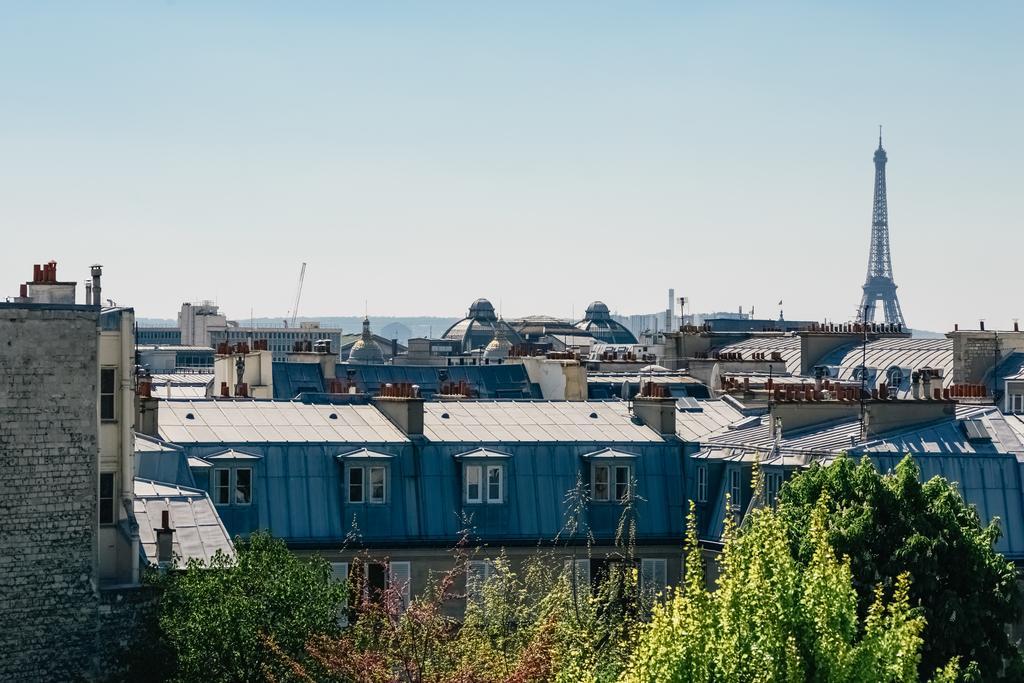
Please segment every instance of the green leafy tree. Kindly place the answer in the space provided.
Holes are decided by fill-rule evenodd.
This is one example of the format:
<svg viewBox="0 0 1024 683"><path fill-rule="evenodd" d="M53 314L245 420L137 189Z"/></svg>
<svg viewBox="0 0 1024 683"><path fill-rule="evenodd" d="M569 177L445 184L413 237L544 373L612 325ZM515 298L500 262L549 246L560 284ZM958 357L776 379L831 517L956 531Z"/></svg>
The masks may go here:
<svg viewBox="0 0 1024 683"><path fill-rule="evenodd" d="M955 486L939 476L922 484L917 464L908 455L890 474L880 475L866 457L858 464L844 457L828 466L815 465L786 484L781 492L779 514L784 521L792 553L804 566L813 567L819 550L814 534L809 533L813 510L825 505L825 535L835 554L848 557L860 615L868 615L879 584L888 592L895 588L900 576L912 576L908 597L910 605L920 608L927 624L924 631L920 672L926 676L946 665L953 658L975 663L985 681L998 677L1008 661L1007 676L1018 676L1019 653L1007 634L1006 626L1019 620L1021 605L1014 565L993 549L1000 535L998 519L984 527L974 509L966 503Z"/></svg>
<svg viewBox="0 0 1024 683"><path fill-rule="evenodd" d="M283 656L302 658L307 640L315 634L329 634L336 631L339 609L344 603L346 590L343 584L332 579L330 565L321 558L300 558L289 551L283 542L260 532L236 544L237 557L233 560L219 553L207 564L193 560L182 570L172 572L156 580L163 592L159 605L159 625L164 644L173 657L171 680L185 681L241 681L262 680L271 672L278 670Z"/></svg>
<svg viewBox="0 0 1024 683"><path fill-rule="evenodd" d="M863 624L858 618L849 559L838 560L826 537L826 507L823 502L811 514L809 535L814 561L805 569L789 553L785 528L779 515L768 508L751 511L741 533L728 523L717 590L707 591L692 507L688 522L686 573L684 584L664 605L656 605L651 622L644 631L622 680L627 682L656 681L700 682L705 681L828 681L838 683L889 681L916 681L923 620L908 605L909 576L899 576L888 603L880 586ZM954 681L959 672L954 662L945 673Z"/></svg>

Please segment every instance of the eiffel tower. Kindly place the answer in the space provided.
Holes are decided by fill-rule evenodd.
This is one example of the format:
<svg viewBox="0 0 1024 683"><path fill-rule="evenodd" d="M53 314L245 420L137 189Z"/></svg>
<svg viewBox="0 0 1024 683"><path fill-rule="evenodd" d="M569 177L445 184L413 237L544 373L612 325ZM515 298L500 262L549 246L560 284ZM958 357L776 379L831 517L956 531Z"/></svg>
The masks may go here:
<svg viewBox="0 0 1024 683"><path fill-rule="evenodd" d="M879 126L879 145L874 154L875 175L872 232L867 275L863 288L863 296L856 316L857 322L874 322L877 302L881 301L884 309L884 323L906 326L896 293L897 287L893 279L888 226L885 167L887 162L887 155L882 145L881 126Z"/></svg>

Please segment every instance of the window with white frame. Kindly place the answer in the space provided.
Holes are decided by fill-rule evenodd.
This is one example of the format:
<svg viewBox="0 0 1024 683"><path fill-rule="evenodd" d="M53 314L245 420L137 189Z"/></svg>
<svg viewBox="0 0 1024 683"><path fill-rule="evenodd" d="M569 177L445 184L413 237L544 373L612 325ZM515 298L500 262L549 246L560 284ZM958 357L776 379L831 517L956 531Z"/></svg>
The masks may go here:
<svg viewBox="0 0 1024 683"><path fill-rule="evenodd" d="M213 483L214 491L214 500L217 505L229 505L231 501L230 492L231 492L230 481L230 469L224 468L216 468L214 471Z"/></svg>
<svg viewBox="0 0 1024 683"><path fill-rule="evenodd" d="M478 465L466 465L464 468L465 492L465 503L480 503L482 500L482 466Z"/></svg>
<svg viewBox="0 0 1024 683"><path fill-rule="evenodd" d="M729 486L730 498L730 503L733 510L739 510L741 505L741 472L737 469L732 469L729 474L730 488Z"/></svg>
<svg viewBox="0 0 1024 683"><path fill-rule="evenodd" d="M369 489L368 502L373 503L382 504L386 502L386 468L382 466L372 466L368 468L369 470Z"/></svg>
<svg viewBox="0 0 1024 683"><path fill-rule="evenodd" d="M489 464L467 463L463 465L464 489L464 502L472 504L481 503L496 504L504 502L505 490L505 465Z"/></svg>
<svg viewBox="0 0 1024 683"><path fill-rule="evenodd" d="M213 497L215 505L238 505L243 506L252 504L253 490L253 470L247 467L242 468L217 468L213 470L212 489Z"/></svg>
<svg viewBox="0 0 1024 683"><path fill-rule="evenodd" d="M1024 394L1009 394L1009 412L1013 414L1020 414L1024 413Z"/></svg>
<svg viewBox="0 0 1024 683"><path fill-rule="evenodd" d="M565 573L569 580L570 586L576 590L579 595L584 595L589 594L591 587L590 559L566 559L564 563L565 567Z"/></svg>
<svg viewBox="0 0 1024 683"><path fill-rule="evenodd" d="M609 467L605 465L598 465L593 468L592 488L591 495L593 500L600 501L605 501L609 500L609 478L610 474Z"/></svg>
<svg viewBox="0 0 1024 683"><path fill-rule="evenodd" d="M593 501L624 501L629 497L631 481L631 467L627 465L616 465L600 463L592 466L591 497Z"/></svg>
<svg viewBox="0 0 1024 683"><path fill-rule="evenodd" d="M411 563L408 561L391 561L388 568L389 587L399 594L401 600L399 607L400 612L404 612L409 606L411 602Z"/></svg>
<svg viewBox="0 0 1024 683"><path fill-rule="evenodd" d="M381 465L350 465L347 470L348 503L357 504L366 503L375 504L383 504L387 503L388 487L387 466Z"/></svg>
<svg viewBox="0 0 1024 683"><path fill-rule="evenodd" d="M646 598L651 599L660 594L664 594L667 586L667 560L664 558L642 558L641 562L640 581L640 588L643 594Z"/></svg>
<svg viewBox="0 0 1024 683"><path fill-rule="evenodd" d="M238 468L234 470L235 483L234 488L235 493L234 502L237 505L249 505L252 501L252 472L251 468Z"/></svg>
<svg viewBox="0 0 1024 683"><path fill-rule="evenodd" d="M696 478L697 482L696 489L696 498L698 503L702 503L707 502L708 486L708 474L706 465L698 465L696 472Z"/></svg>
<svg viewBox="0 0 1024 683"><path fill-rule="evenodd" d="M467 601L479 604L483 599L483 589L486 584L495 574L495 568L492 562L488 560L471 560L467 562L466 575L466 583Z"/></svg>
<svg viewBox="0 0 1024 683"><path fill-rule="evenodd" d="M349 566L348 562L331 562L332 573L332 577L336 582L348 582ZM349 626L349 607L346 603L338 606L337 621L338 625L343 628Z"/></svg>
<svg viewBox="0 0 1024 683"><path fill-rule="evenodd" d="M348 499L349 503L364 503L363 486L363 467L349 467L348 472Z"/></svg>
<svg viewBox="0 0 1024 683"><path fill-rule="evenodd" d="M487 503L499 503L503 502L504 492L504 486L503 467L499 465L488 465L486 469L487 477Z"/></svg>

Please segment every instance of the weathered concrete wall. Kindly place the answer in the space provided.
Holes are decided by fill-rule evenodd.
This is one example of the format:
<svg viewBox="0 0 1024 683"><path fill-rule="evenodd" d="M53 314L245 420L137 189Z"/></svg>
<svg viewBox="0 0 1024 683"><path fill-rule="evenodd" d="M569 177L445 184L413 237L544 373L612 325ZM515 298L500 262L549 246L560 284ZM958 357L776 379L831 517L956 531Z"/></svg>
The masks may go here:
<svg viewBox="0 0 1024 683"><path fill-rule="evenodd" d="M0 680L75 680L91 669L97 643L96 541L97 537L97 342L97 313L86 308L0 307L0 654Z"/></svg>
<svg viewBox="0 0 1024 683"><path fill-rule="evenodd" d="M957 384L968 383L982 383L997 362L1005 358L1011 353L1024 351L1024 332L960 330L945 335L953 340L954 363L953 382Z"/></svg>

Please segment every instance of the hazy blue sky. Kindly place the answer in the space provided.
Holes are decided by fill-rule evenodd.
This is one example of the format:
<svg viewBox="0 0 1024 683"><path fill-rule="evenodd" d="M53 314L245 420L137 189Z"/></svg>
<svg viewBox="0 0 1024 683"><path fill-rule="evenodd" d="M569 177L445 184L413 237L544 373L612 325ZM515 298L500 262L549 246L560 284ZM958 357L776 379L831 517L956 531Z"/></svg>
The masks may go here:
<svg viewBox="0 0 1024 683"><path fill-rule="evenodd" d="M0 7L0 264L3 295L13 295L35 262L58 259L63 278L84 278L92 261L106 265L106 294L146 316L172 316L184 299L216 298L231 317L283 315L290 306L301 261L309 263L300 314L370 313L459 315L479 295L502 303L505 315L580 313L591 298L630 313L663 307L670 285L702 311L756 305L758 314L775 314L781 298L788 317L848 319L855 309L866 269L876 125L885 124L894 269L904 313L912 326L941 330L985 318L1002 328L1023 314L1024 3L680 2L364 2L4 2Z"/></svg>

